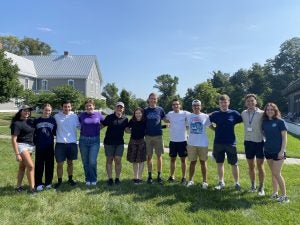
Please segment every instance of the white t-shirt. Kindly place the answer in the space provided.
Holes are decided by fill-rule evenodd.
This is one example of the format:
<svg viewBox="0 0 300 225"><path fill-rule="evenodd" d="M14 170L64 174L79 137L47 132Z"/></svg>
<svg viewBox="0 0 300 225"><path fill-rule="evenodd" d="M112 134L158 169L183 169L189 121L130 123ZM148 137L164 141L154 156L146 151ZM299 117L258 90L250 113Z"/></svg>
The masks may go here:
<svg viewBox="0 0 300 225"><path fill-rule="evenodd" d="M203 113L197 114L191 113L186 115L188 125L189 127L189 133L187 143L192 146L207 147L208 145L208 138L206 132L206 128L210 126L211 124L210 120L208 115Z"/></svg>
<svg viewBox="0 0 300 225"><path fill-rule="evenodd" d="M187 136L186 127L187 126L186 119L187 112L185 111L180 110L178 113L171 111L166 114L166 119L170 121L170 141L177 142L183 142L187 140Z"/></svg>
<svg viewBox="0 0 300 225"><path fill-rule="evenodd" d="M76 143L77 141L77 128L81 127L80 126L79 120L77 114L74 114L72 111L71 113L67 115L62 112L60 112L56 114L55 113L54 117L56 121L57 125L56 138L56 142L59 143Z"/></svg>

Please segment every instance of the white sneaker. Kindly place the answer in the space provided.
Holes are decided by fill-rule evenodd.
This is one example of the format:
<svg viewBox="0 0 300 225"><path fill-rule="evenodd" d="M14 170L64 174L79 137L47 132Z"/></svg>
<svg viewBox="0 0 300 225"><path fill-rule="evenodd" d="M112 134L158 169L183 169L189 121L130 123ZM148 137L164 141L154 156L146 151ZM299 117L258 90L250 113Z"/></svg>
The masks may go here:
<svg viewBox="0 0 300 225"><path fill-rule="evenodd" d="M192 180L188 182L186 186L189 187L194 185L194 182Z"/></svg>
<svg viewBox="0 0 300 225"><path fill-rule="evenodd" d="M225 187L225 183L220 181L216 187L215 185L215 190L220 190L224 188Z"/></svg>
<svg viewBox="0 0 300 225"><path fill-rule="evenodd" d="M208 183L204 182L202 182L202 189L207 189L208 187Z"/></svg>
<svg viewBox="0 0 300 225"><path fill-rule="evenodd" d="M45 188L47 189L51 189L52 187L52 185L50 184L48 185L46 185Z"/></svg>
<svg viewBox="0 0 300 225"><path fill-rule="evenodd" d="M278 193L276 192L274 193L270 196L271 201L272 200L277 200L278 198Z"/></svg>
<svg viewBox="0 0 300 225"><path fill-rule="evenodd" d="M86 186L90 186L91 184L91 182L86 182Z"/></svg>
<svg viewBox="0 0 300 225"><path fill-rule="evenodd" d="M97 182L91 182L92 187L93 186L96 186L97 184Z"/></svg>
<svg viewBox="0 0 300 225"><path fill-rule="evenodd" d="M265 196L265 192L263 188L259 188L258 191L258 195L261 196Z"/></svg>
<svg viewBox="0 0 300 225"><path fill-rule="evenodd" d="M38 185L36 189L36 191L42 191L44 189L44 185Z"/></svg>
<svg viewBox="0 0 300 225"><path fill-rule="evenodd" d="M276 200L280 203L289 203L289 200L287 196L281 196Z"/></svg>

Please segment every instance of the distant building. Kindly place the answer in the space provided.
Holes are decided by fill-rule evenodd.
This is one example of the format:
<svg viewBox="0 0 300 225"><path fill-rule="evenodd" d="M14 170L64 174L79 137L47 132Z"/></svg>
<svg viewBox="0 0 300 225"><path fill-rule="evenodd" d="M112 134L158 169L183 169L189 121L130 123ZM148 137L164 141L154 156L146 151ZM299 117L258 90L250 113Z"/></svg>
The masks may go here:
<svg viewBox="0 0 300 225"><path fill-rule="evenodd" d="M289 86L282 91L283 95L287 97L288 99L288 112L292 113L296 115L296 117L299 117L300 115L300 78L297 79L297 80L288 85Z"/></svg>
<svg viewBox="0 0 300 225"><path fill-rule="evenodd" d="M5 52L7 58L11 58L14 64L16 64L19 68L19 79L24 88L32 90L37 93L48 91L55 87L63 85L69 85L80 91L84 96L99 99L105 99L101 94L102 76L96 56L92 55L70 55L66 50L63 55L46 55L24 56L20 56L7 52ZM4 104L0 104L0 111L8 111L17 109L17 104L15 100L12 100L12 102Z"/></svg>

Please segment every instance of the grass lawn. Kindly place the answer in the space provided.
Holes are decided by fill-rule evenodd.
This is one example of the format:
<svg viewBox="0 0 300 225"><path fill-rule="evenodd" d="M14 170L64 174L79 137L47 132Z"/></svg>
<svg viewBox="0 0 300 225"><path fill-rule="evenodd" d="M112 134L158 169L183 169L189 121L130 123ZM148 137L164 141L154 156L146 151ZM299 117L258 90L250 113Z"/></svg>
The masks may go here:
<svg viewBox="0 0 300 225"><path fill-rule="evenodd" d="M80 159L75 162L74 178L80 183L74 189L65 184L57 191L52 189L39 193L35 196L30 196L26 193L16 193L13 189L16 182L16 173L18 165L12 152L9 140L1 139L0 152L2 161L0 165L0 191L1 195L0 208L0 224L82 224L194 224L299 224L300 204L300 192L299 188L300 178L297 174L300 169L300 165L284 165L283 174L286 179L288 194L292 202L282 205L268 199L272 191L271 187L270 172L266 166L267 175L265 188L267 196L259 197L254 193L247 193L249 185L246 162L241 159L240 166L242 191L234 191L230 168L226 164L225 171L226 188L220 192L212 189L217 180L216 171L216 164L209 158L208 163L208 181L210 185L208 190L201 190L200 185L201 177L198 165L195 178L196 185L190 188L186 188L178 183L170 184L166 182L162 185L155 184L151 185L145 184L136 186L131 183L132 173L131 164L123 158L123 168L121 176L122 184L118 186L108 187L105 182L106 178L105 171L105 161L102 147L98 160L98 174L100 181L96 187L88 188L83 184L84 179L82 165ZM165 153L163 178L168 178L169 158ZM176 174L179 181L180 175L180 168L176 169ZM64 180L66 180L66 171L64 171ZM143 178L147 176L145 170ZM26 185L28 180L24 179Z"/></svg>

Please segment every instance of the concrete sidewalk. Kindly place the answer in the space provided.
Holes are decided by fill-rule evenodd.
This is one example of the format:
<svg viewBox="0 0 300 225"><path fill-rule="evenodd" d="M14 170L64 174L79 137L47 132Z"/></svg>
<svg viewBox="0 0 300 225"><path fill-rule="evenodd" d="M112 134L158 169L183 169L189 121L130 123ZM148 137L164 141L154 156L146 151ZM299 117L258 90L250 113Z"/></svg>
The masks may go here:
<svg viewBox="0 0 300 225"><path fill-rule="evenodd" d="M300 165L300 159L298 158L287 158L285 161L286 164L296 164ZM12 136L6 135L0 135L0 139L10 139L11 137ZM238 154L238 159L246 159L245 154ZM169 153L169 148L164 148L165 153ZM210 150L209 153L208 153L211 158L212 153ZM101 143L101 146L103 146L103 143ZM125 148L127 148L127 145L125 145Z"/></svg>

